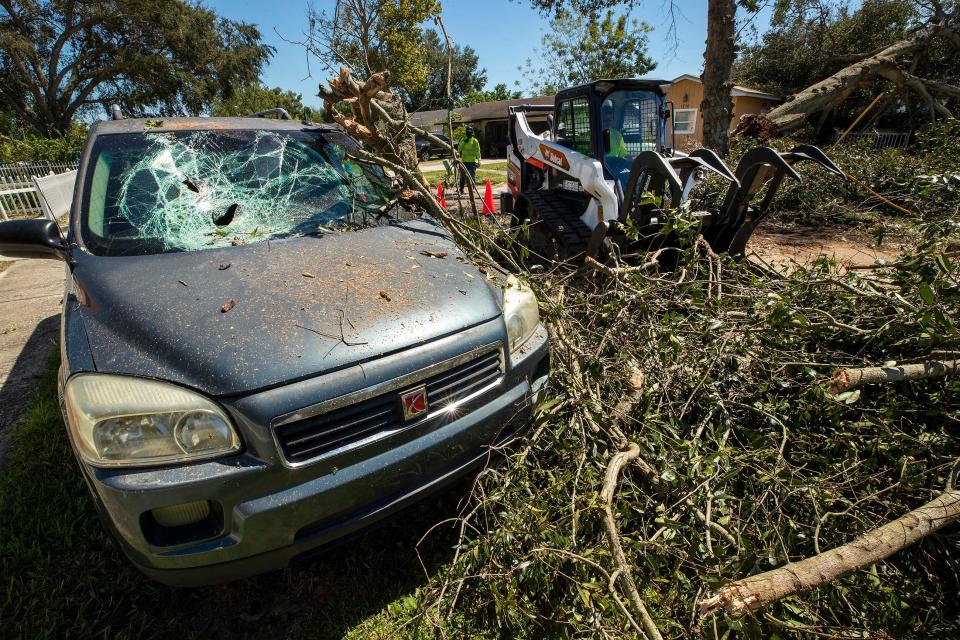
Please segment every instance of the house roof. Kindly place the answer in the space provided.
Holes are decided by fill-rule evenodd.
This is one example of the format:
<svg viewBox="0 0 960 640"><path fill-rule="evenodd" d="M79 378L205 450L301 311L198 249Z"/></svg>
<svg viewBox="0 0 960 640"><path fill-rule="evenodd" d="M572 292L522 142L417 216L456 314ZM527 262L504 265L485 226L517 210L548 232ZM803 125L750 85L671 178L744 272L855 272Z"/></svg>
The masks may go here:
<svg viewBox="0 0 960 640"><path fill-rule="evenodd" d="M462 114L464 121L474 121L503 118L506 119L507 115L507 108L511 106L526 105L553 105L555 100L554 95L526 98L512 99L480 103L457 110Z"/></svg>
<svg viewBox="0 0 960 640"><path fill-rule="evenodd" d="M779 96L741 85L734 85L731 91L731 96L736 97L751 97L774 101L782 102L783 98ZM683 80L688 80L702 84L702 78L689 74L683 74L672 80L669 84L673 84Z"/></svg>
<svg viewBox="0 0 960 640"><path fill-rule="evenodd" d="M500 119L507 119L507 107L521 105L554 105L554 95L526 98L512 99L479 103L466 107L454 108L454 112L460 115L458 122L475 122L483 120ZM411 124L421 127L426 127L438 122L445 122L447 117L447 109L425 111L408 113Z"/></svg>

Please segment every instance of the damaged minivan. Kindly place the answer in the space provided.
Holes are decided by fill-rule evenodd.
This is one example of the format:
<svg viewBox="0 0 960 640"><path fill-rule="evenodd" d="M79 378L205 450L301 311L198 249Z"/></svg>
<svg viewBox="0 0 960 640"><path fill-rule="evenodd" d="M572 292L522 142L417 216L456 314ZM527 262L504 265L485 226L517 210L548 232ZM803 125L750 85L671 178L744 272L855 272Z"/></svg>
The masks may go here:
<svg viewBox="0 0 960 640"><path fill-rule="evenodd" d="M514 278L472 264L436 220L398 205L382 169L354 161L346 152L357 144L336 126L247 118L178 118L161 121L129 119L95 123L82 156L67 229L44 219L0 223L0 254L65 260L59 387L69 439L103 521L135 566L158 581L180 586L222 582L278 568L310 556L432 494L486 463L493 450L529 425L533 403L549 372L547 338L532 291Z"/></svg>

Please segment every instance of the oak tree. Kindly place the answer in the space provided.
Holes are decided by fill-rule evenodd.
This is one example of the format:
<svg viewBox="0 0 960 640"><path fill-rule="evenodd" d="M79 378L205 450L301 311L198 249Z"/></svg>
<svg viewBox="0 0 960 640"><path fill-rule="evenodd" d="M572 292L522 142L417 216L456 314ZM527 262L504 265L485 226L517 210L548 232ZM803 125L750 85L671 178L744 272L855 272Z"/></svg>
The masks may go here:
<svg viewBox="0 0 960 640"><path fill-rule="evenodd" d="M177 115L203 112L218 98L231 95L234 86L255 81L274 49L262 43L259 31L252 25L227 19L200 5L182 0L101 0L95 3L73 0L0 0L0 73L7 80L0 84L0 106L13 110L18 117L44 135L64 134L77 115L98 105L119 104L125 112L135 114Z"/></svg>

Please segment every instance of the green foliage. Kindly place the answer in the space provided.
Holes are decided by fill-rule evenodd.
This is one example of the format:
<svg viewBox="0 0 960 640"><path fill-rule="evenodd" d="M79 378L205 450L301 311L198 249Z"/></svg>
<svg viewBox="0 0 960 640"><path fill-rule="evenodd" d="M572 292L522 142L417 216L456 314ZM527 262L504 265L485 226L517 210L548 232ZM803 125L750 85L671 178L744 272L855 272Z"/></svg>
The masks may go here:
<svg viewBox="0 0 960 640"><path fill-rule="evenodd" d="M150 0L83 2L42 1L7 4L0 11L0 78L0 102L44 136L67 132L73 119L100 104L104 109L117 102L126 114L154 113L158 115L198 114L209 107L218 97L230 97L233 87L254 82L274 49L261 43L259 31L252 25L228 20L199 4L182 0L171 0L160 3Z"/></svg>
<svg viewBox="0 0 960 640"><path fill-rule="evenodd" d="M234 91L233 95L228 98L219 99L213 105L211 114L215 116L244 116L261 111L277 107L285 109L294 119L320 120L321 111L312 109L303 104L301 94L278 87L270 88L261 84L254 84L241 87Z"/></svg>
<svg viewBox="0 0 960 640"><path fill-rule="evenodd" d="M510 91L505 83L498 83L493 90L472 91L459 100L457 107L465 107L480 103L514 99L522 98L522 92L518 90Z"/></svg>
<svg viewBox="0 0 960 640"><path fill-rule="evenodd" d="M78 160L86 140L88 131L87 127L79 124L73 124L66 135L48 138L29 132L25 135L16 137L0 134L0 164L23 162L27 163L38 162L73 162Z"/></svg>
<svg viewBox="0 0 960 640"><path fill-rule="evenodd" d="M344 64L350 67L357 79L364 80L374 73L384 70L390 71L392 86L399 87L409 94L419 94L428 90L431 68L428 63L423 23L440 13L441 7L437 0L353 0L338 4L336 13L318 12L311 7L308 11L309 36L308 49L329 66L332 70Z"/></svg>
<svg viewBox="0 0 960 640"><path fill-rule="evenodd" d="M868 53L903 38L909 29L919 19L919 8L916 3L905 0L867 0L853 8L844 0L778 0L769 28L757 41L741 48L734 71L737 81L778 95L790 95L838 71L852 61L846 56Z"/></svg>
<svg viewBox="0 0 960 640"><path fill-rule="evenodd" d="M960 337L952 319L960 316L959 264L943 254L960 236L957 223L926 226L916 249L883 274L842 274L826 258L783 279L761 276L744 264L687 251L670 271L596 279L562 271L531 278L553 330L553 366L549 393L539 407L530 437L513 449L506 465L484 470L465 509L456 559L418 593L416 607L382 613L380 623L398 631L419 623L427 636L482 635L484 629L497 629L501 638L637 637L611 593L609 576L615 570L601 522L599 491L609 459L617 449L616 429L638 445L654 476L633 465L624 472L613 509L628 562L664 638L715 637L710 623L697 620L697 602L721 584L826 550L919 506L943 488L960 446L953 432L960 417L960 383L957 378L863 388L859 394L833 398L823 392L833 365L856 366L921 357L933 349L957 349ZM717 637L954 637L960 632L955 601L960 551L955 535L928 539L873 568L807 594L787 599L752 619L717 619ZM646 375L640 402L621 420L613 414L634 366Z"/></svg>
<svg viewBox="0 0 960 640"><path fill-rule="evenodd" d="M843 144L829 149L829 155L841 168L889 200L919 215L921 220L928 221L955 219L960 211L960 157L958 139L960 135L960 121L953 119L927 124L919 130L909 148L873 150L869 139L857 144ZM803 184L785 181L770 210L784 220L811 223L867 223L877 226L880 233L885 223L904 220L905 215L868 191L861 184L800 164L799 169L804 179ZM742 154L755 145L749 139L734 144L728 163L734 167ZM790 149L799 142L795 138L774 139L768 144L782 151ZM716 183L716 189L710 197L717 197L723 185Z"/></svg>
<svg viewBox="0 0 960 640"><path fill-rule="evenodd" d="M424 30L421 51L427 71L426 84L422 89L414 90L401 86L405 98L408 111L418 111L445 108L448 103L446 94L448 54L446 44L435 30ZM469 45L461 46L454 43L451 52L451 96L455 104L465 96L477 93L486 84L486 70L478 69L479 59L475 51Z"/></svg>
<svg viewBox="0 0 960 640"><path fill-rule="evenodd" d="M648 34L653 30L648 24L608 11L601 17L595 13L585 15L562 13L554 17L541 41L540 67L535 66L531 60L519 69L536 95L552 94L560 89L602 78L618 78L642 76L652 71L657 65L648 54Z"/></svg>

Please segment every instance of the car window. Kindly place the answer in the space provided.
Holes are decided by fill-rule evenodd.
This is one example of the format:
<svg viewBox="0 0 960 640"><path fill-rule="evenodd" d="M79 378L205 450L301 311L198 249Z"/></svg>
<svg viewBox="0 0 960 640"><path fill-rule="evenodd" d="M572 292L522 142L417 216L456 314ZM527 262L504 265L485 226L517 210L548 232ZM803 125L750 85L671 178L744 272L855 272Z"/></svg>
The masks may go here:
<svg viewBox="0 0 960 640"><path fill-rule="evenodd" d="M349 137L305 131L220 130L100 135L96 140L88 166L80 212L81 236L94 254L124 255L196 250L332 230L351 230L378 223L384 218L379 211L390 199L388 181L380 169L362 164L346 156Z"/></svg>

